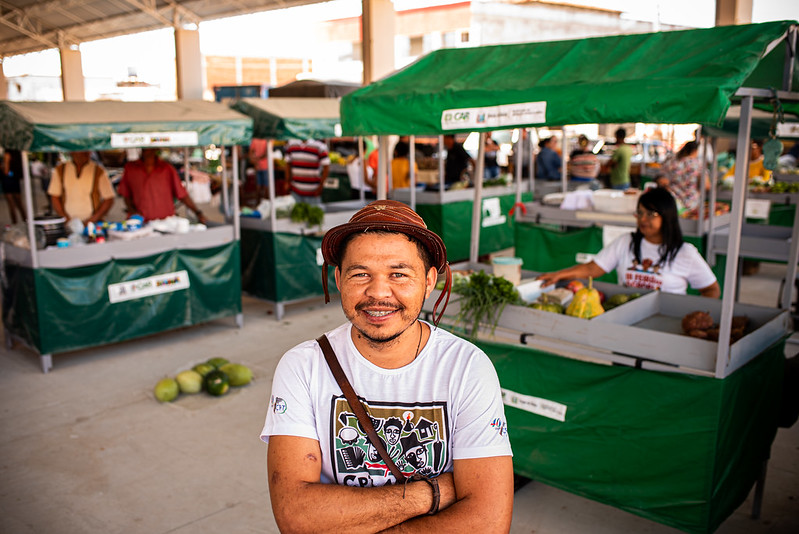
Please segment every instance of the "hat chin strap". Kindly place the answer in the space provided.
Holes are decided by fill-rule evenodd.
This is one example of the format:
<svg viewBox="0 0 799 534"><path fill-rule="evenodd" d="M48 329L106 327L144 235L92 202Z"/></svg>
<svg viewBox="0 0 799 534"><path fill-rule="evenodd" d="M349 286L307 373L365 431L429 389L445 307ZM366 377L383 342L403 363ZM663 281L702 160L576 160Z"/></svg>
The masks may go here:
<svg viewBox="0 0 799 534"><path fill-rule="evenodd" d="M449 263L446 262L444 268L446 275L445 285L434 306L432 314L433 318L433 324L437 327L444 314L449 301L452 285L452 275ZM325 303L330 303L330 298L328 288L328 264L325 260L322 267L322 282L325 299ZM444 301L443 307L437 317L437 310L442 301L443 299Z"/></svg>
<svg viewBox="0 0 799 534"><path fill-rule="evenodd" d="M446 275L445 285L441 293L434 306L432 314L433 318L433 324L437 327L444 314L450 297L452 285L452 275L449 263L447 261L444 266ZM437 317L436 316L436 310L443 299L446 299L442 308Z"/></svg>
<svg viewBox="0 0 799 534"><path fill-rule="evenodd" d="M328 290L328 263L324 260L322 268L322 282L325 299L325 304L330 303L330 298Z"/></svg>

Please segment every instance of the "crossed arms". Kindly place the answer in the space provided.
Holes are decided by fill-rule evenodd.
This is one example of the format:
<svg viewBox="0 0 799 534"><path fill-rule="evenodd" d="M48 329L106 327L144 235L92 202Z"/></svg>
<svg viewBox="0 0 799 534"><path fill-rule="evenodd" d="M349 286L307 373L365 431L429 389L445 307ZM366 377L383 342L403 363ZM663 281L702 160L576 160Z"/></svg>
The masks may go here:
<svg viewBox="0 0 799 534"><path fill-rule="evenodd" d="M445 473L438 477L441 494L439 513L432 516L426 515L432 504L432 489L423 481L399 485L364 488L320 483L322 456L318 440L292 436L271 436L269 440L267 466L271 502L275 518L282 532L373 532L409 533L426 531L499 533L509 531L513 504L513 472L511 456L504 456L454 461L454 473Z"/></svg>

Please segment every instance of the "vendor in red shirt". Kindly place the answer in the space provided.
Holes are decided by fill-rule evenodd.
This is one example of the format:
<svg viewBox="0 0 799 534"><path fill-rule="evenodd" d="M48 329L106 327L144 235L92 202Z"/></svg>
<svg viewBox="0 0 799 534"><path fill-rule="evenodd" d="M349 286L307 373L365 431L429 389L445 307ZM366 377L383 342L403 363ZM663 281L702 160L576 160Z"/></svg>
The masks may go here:
<svg viewBox="0 0 799 534"><path fill-rule="evenodd" d="M203 213L194 203L181 183L177 172L173 166L159 158L157 149L144 148L140 159L126 164L124 170L122 178L117 189L119 194L124 198L129 216L136 214L141 215L146 221L164 218L175 215L174 204L175 199L179 200L195 213L200 223L206 224L206 219Z"/></svg>

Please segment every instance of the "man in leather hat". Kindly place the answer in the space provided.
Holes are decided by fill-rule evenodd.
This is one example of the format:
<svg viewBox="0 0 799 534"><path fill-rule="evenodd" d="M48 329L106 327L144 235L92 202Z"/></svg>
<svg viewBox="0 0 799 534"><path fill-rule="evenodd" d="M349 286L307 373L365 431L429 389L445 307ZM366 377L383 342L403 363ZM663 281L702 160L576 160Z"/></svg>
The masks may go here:
<svg viewBox="0 0 799 534"><path fill-rule="evenodd" d="M269 443L267 465L272 509L281 531L418 531L439 528L481 532L506 532L510 529L513 500L513 475L510 444L504 426L491 423L505 418L498 378L489 358L472 344L436 326L447 304L436 314L437 306L448 297L451 278L444 244L406 204L384 200L373 202L355 214L348 223L329 229L322 242L324 292L328 264L335 267L335 279L348 322L315 341L303 342L286 353L276 368L269 408L261 438ZM392 461L366 453L398 438L386 433L396 428L396 420L402 421L400 443L418 445L407 457ZM439 272L446 276L446 285L434 308L432 324L418 318L425 300L433 292ZM350 398L363 409L357 423L344 392L351 383ZM330 355L341 367L337 374L330 360ZM358 436L344 443L339 436Z"/></svg>

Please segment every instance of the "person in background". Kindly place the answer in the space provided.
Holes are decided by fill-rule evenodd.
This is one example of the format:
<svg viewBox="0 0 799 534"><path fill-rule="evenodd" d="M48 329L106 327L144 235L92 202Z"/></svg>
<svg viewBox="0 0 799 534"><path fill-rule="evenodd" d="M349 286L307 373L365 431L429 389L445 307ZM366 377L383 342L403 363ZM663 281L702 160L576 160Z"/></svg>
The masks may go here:
<svg viewBox="0 0 799 534"><path fill-rule="evenodd" d="M443 136L444 143L447 153L445 164L445 185L451 185L462 180L464 171L466 171L470 165L474 166L474 161L464 148L462 144L457 142L454 135L449 134Z"/></svg>
<svg viewBox="0 0 799 534"><path fill-rule="evenodd" d="M698 154L698 144L694 141L687 141L674 157L668 159L663 166L663 175L656 180L659 187L664 187L674 194L679 204L685 209L689 210L698 207L700 198L698 184L702 171L702 164ZM710 188L710 179L706 176L705 183L706 190Z"/></svg>
<svg viewBox="0 0 799 534"><path fill-rule="evenodd" d="M497 155L500 148L497 142L493 139L489 133L485 138L484 161L484 179L488 180L493 179L498 177L500 173L500 167L497 160Z"/></svg>
<svg viewBox="0 0 799 534"><path fill-rule="evenodd" d="M41 189L45 194L47 201L47 206L45 212L47 216L52 215L53 210L51 198L47 193L51 178L51 170L47 163L44 160L48 157L43 153L29 154L30 160L30 165L31 179L39 182Z"/></svg>
<svg viewBox="0 0 799 534"><path fill-rule="evenodd" d="M394 156L391 163L392 175L392 186L394 189L403 188L409 188L411 184L410 177L410 145L406 142L399 142L395 147L394 152ZM414 172L418 178L418 165L414 164Z"/></svg>
<svg viewBox="0 0 799 534"><path fill-rule="evenodd" d="M478 347L436 326L441 314L430 323L419 318L424 301L433 292L438 276L445 275L451 281L444 243L409 206L390 200L377 200L358 211L348 222L328 230L322 242L323 280L327 280L327 265L335 265L335 278L347 322L325 334L333 354L378 434L370 443L323 354L324 338L304 342L284 353L274 373L270 403L260 438L268 443L267 476L273 514L281 532L435 532L507 533L510 529L513 505L513 466L500 385L493 364ZM397 470L391 470L374 447L381 446Z"/></svg>
<svg viewBox="0 0 799 534"><path fill-rule="evenodd" d="M631 146L625 143L626 133L626 129L620 128L615 131L616 148L611 158L610 165L611 172L610 175L610 185L612 189L622 190L626 190L631 186L630 171L633 151Z"/></svg>
<svg viewBox="0 0 799 534"><path fill-rule="evenodd" d="M562 160L557 151L557 139L553 136L539 141L539 152L537 156L535 165L536 169L535 175L537 179L553 181L561 179L561 174Z"/></svg>
<svg viewBox="0 0 799 534"><path fill-rule="evenodd" d="M616 269L618 276L618 283L630 287L680 294L685 294L689 285L703 296L717 299L720 295L720 287L711 269L694 245L684 241L679 223L676 201L670 192L662 188L651 188L640 196L635 214L637 222L637 231L621 235L598 253L594 260L558 271L540 275L538 279L544 281L544 287L562 280L596 278Z"/></svg>
<svg viewBox="0 0 799 534"><path fill-rule="evenodd" d="M253 138L249 147L247 154L247 159L250 164L256 171L256 190L257 197L256 202L260 202L260 200L269 196L268 189L268 168L267 139Z"/></svg>
<svg viewBox="0 0 799 534"><path fill-rule="evenodd" d="M142 150L141 159L126 163L123 171L123 175L118 186L118 193L124 198L128 217L139 213L146 221L161 219L175 215L175 202L176 198L195 214L200 223L206 224L207 220L202 211L196 206L181 182L177 172L173 166L158 157L158 149L146 148Z"/></svg>
<svg viewBox="0 0 799 534"><path fill-rule="evenodd" d="M520 149L522 153L521 164L521 174L522 178L529 178L532 160L533 148L527 128L520 128L520 138L512 145L512 156L510 159L510 164L513 176L516 176L517 155Z"/></svg>
<svg viewBox="0 0 799 534"><path fill-rule="evenodd" d="M763 140L752 140L750 147L748 181L750 186L765 185L771 182L772 176L772 172L764 167L763 163L764 159L762 150L763 144ZM736 166L734 163L725 174L722 180L734 180Z"/></svg>
<svg viewBox="0 0 799 534"><path fill-rule="evenodd" d="M291 192L297 202L303 202L317 205L322 203L322 194L324 187L324 183L329 174L330 162L328 154L328 149L324 142L313 139L302 141L296 139L289 141L286 148L287 176Z"/></svg>
<svg viewBox="0 0 799 534"><path fill-rule="evenodd" d="M600 171L600 165L598 157L588 147L589 141L586 136L581 134L578 138L577 146L570 155L570 164L572 185L576 187L588 185L593 189L599 188L599 183L597 179Z"/></svg>
<svg viewBox="0 0 799 534"><path fill-rule="evenodd" d="M54 168L47 192L50 198L54 211L68 221L74 218L81 220L85 226L89 222L95 223L101 220L113 205L115 194L105 169L99 164L90 159L90 153L86 151L75 151L70 154L72 160L60 164Z"/></svg>
<svg viewBox="0 0 799 534"><path fill-rule="evenodd" d="M26 215L21 196L21 182L23 178L23 170L22 155L19 150L6 149L3 155L2 164L0 167L0 177L3 193L7 201L12 225L18 222L18 214L20 221L26 221Z"/></svg>

